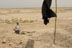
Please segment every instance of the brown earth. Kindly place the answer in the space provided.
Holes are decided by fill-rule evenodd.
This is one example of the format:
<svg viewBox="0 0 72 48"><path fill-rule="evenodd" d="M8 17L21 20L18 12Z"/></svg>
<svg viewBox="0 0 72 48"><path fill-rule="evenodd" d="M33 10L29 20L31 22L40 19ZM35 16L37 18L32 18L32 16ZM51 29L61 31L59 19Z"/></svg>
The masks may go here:
<svg viewBox="0 0 72 48"><path fill-rule="evenodd" d="M56 35L56 44L53 44L54 34L55 20L55 18L51 18L50 21L51 22L47 25L44 25L43 22L41 13L41 9L0 9L0 48L72 48L72 8L58 8L58 12L57 23L57 28L56 32L57 30ZM21 31L20 34L16 34L13 30L16 24L15 24L18 20L20 23L20 27ZM53 10L55 10L54 7Z"/></svg>

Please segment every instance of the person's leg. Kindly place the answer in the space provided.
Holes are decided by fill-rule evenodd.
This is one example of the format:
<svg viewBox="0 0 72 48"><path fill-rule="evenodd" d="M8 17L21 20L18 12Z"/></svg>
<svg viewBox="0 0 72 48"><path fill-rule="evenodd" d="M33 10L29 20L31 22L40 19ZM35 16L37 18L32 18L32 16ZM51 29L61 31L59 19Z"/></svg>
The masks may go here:
<svg viewBox="0 0 72 48"><path fill-rule="evenodd" d="M16 35L17 34L17 30L15 30Z"/></svg>
<svg viewBox="0 0 72 48"><path fill-rule="evenodd" d="M20 30L17 30L17 34L21 33L20 32Z"/></svg>
<svg viewBox="0 0 72 48"><path fill-rule="evenodd" d="M15 33L18 34L21 32L18 30L16 30Z"/></svg>

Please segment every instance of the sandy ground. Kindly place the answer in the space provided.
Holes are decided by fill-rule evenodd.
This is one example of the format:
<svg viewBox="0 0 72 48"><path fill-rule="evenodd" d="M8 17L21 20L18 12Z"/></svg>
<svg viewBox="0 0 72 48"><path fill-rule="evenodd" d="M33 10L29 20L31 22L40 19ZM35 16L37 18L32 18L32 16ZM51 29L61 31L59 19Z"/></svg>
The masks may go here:
<svg viewBox="0 0 72 48"><path fill-rule="evenodd" d="M58 8L58 14L57 21L57 25L56 40L56 44L53 44L54 34L53 36L54 32L55 22L55 18L51 18L50 21L51 22L47 25L44 25L43 22L41 13L41 9L0 9L0 48L72 48L72 8ZM11 21L11 19L17 19L18 22L18 19L20 23L20 27L21 31L20 34L16 34L13 30L16 24L15 25L15 21L14 23L5 22L6 20ZM20 22L23 21L26 20L26 22ZM55 10L54 7L53 10Z"/></svg>

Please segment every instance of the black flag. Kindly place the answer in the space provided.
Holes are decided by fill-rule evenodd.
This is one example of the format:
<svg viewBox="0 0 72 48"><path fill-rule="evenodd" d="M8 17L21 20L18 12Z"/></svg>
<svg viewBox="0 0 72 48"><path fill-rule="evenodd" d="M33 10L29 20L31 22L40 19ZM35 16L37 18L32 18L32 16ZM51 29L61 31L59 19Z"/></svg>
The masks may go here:
<svg viewBox="0 0 72 48"><path fill-rule="evenodd" d="M56 17L56 14L50 9L52 1L53 0L44 0L42 7L42 15L44 22L44 23L46 26L48 22L49 24L49 18L54 17Z"/></svg>

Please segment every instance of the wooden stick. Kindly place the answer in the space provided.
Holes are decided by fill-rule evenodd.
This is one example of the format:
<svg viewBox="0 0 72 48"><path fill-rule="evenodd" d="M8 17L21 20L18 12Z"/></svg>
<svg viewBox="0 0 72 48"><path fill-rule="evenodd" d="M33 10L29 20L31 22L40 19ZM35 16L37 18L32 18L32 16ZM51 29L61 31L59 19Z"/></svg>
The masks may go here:
<svg viewBox="0 0 72 48"><path fill-rule="evenodd" d="M57 21L57 15L55 18L55 25L54 34L54 38L53 43L56 44L55 40L56 42L56 33ZM55 4L56 10L56 16L57 14L57 0L55 0Z"/></svg>

